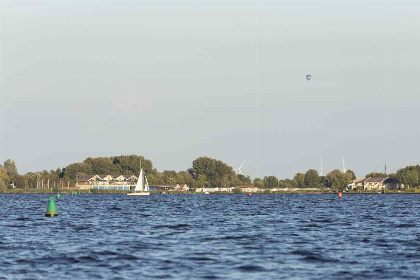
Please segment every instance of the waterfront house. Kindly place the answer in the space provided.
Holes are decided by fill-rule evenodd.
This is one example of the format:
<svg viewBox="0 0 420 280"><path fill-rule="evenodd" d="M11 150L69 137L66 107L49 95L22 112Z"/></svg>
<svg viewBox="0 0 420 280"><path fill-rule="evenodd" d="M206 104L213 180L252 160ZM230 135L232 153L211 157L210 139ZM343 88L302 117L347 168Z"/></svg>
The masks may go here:
<svg viewBox="0 0 420 280"><path fill-rule="evenodd" d="M366 180L366 178L362 177L363 178L358 178L354 180L349 184L347 185L347 189L349 190L353 190L357 188L358 187L362 187L363 189L364 183Z"/></svg>
<svg viewBox="0 0 420 280"><path fill-rule="evenodd" d="M189 189L188 185L186 184L177 184L175 187L174 191L188 191Z"/></svg>
<svg viewBox="0 0 420 280"><path fill-rule="evenodd" d="M370 177L364 181L364 190L370 190L368 191L375 190L381 190L385 189L385 186L384 181L388 178L386 177Z"/></svg>
<svg viewBox="0 0 420 280"><path fill-rule="evenodd" d="M397 178L387 177L373 177L366 179L364 182L364 190L374 190L393 189L402 189L404 188L404 184L400 182Z"/></svg>
<svg viewBox="0 0 420 280"><path fill-rule="evenodd" d="M259 188L255 186L245 185L241 185L236 187L242 190L242 192L250 193L248 192L258 192L259 190Z"/></svg>
<svg viewBox="0 0 420 280"><path fill-rule="evenodd" d="M98 175L79 175L81 176L77 176L76 181L76 187L81 188L89 188L89 185L92 185L95 181L100 179Z"/></svg>
<svg viewBox="0 0 420 280"><path fill-rule="evenodd" d="M402 183L396 178L388 177L384 182L385 185L387 189L404 189L405 185Z"/></svg>
<svg viewBox="0 0 420 280"><path fill-rule="evenodd" d="M83 189L104 189L108 190L112 189L117 190L129 190L135 186L138 179L136 176L132 175L81 175L76 177L76 187Z"/></svg>
<svg viewBox="0 0 420 280"><path fill-rule="evenodd" d="M173 191L178 192L189 191L190 188L189 188L187 184L168 184L166 185L158 185L157 188L158 191L172 192Z"/></svg>
<svg viewBox="0 0 420 280"><path fill-rule="evenodd" d="M225 192L232 192L234 188L232 187L222 187L218 189L220 190L218 191Z"/></svg>
<svg viewBox="0 0 420 280"><path fill-rule="evenodd" d="M170 191L174 191L176 185L157 185L157 191L161 191L162 193L162 191L166 192Z"/></svg>
<svg viewBox="0 0 420 280"><path fill-rule="evenodd" d="M196 192L210 192L208 193L216 192L220 191L220 188L218 187L206 187L202 188L198 188L197 187Z"/></svg>

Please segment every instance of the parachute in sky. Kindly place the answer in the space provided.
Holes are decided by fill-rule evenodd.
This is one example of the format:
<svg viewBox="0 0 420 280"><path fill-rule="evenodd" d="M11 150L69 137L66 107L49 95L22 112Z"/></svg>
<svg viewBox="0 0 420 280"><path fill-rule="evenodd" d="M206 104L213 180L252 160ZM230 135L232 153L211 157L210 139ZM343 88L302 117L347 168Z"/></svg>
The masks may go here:
<svg viewBox="0 0 420 280"><path fill-rule="evenodd" d="M311 79L311 75L307 74L309 75L306 75L306 78L309 82Z"/></svg>

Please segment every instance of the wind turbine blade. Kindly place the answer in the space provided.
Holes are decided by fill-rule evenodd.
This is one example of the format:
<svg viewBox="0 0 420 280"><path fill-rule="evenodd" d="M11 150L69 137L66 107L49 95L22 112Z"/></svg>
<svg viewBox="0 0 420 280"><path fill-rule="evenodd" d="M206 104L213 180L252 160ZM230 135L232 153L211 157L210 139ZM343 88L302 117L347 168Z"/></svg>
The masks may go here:
<svg viewBox="0 0 420 280"><path fill-rule="evenodd" d="M243 160L243 161L240 166L239 169L242 167L246 160L247 159Z"/></svg>

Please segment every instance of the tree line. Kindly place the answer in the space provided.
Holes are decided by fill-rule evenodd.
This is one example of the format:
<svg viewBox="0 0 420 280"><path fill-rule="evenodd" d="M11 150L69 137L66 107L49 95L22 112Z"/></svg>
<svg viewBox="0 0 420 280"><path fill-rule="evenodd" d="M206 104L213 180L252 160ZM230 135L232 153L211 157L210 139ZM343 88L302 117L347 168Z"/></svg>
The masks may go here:
<svg viewBox="0 0 420 280"><path fill-rule="evenodd" d="M325 176L319 176L317 170L311 169L304 173L297 173L292 179L279 179L273 175L253 179L249 176L235 173L234 169L222 161L208 157L199 157L192 162L191 168L178 172L171 170L166 170L159 172L154 167L152 161L141 156L135 155L120 155L122 156L87 158L82 162L70 164L66 167L48 171L32 172L20 175L14 160L8 159L0 167L0 191L5 191L7 187L13 186L23 189L49 189L70 188L75 186L77 176L94 174L103 175L138 175L140 171L140 165L145 170L150 185L171 184L186 184L192 188L207 187L234 187L240 185L252 185L262 188L330 188L336 190L343 190L356 176L354 172L350 170L344 172L337 169L330 172ZM420 165L415 166L408 166L398 170L395 174L371 173L365 177L393 177L398 179L403 183L411 187L420 186Z"/></svg>

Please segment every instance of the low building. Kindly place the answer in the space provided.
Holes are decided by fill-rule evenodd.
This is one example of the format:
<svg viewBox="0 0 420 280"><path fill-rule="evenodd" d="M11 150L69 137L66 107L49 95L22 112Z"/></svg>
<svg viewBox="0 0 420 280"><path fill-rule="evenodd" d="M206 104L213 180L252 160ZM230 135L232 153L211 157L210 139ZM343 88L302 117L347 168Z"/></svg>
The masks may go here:
<svg viewBox="0 0 420 280"><path fill-rule="evenodd" d="M189 188L187 184L173 184L169 185L169 184L167 185L157 185L157 191L172 192L182 192L189 191L190 188Z"/></svg>
<svg viewBox="0 0 420 280"><path fill-rule="evenodd" d="M400 182L397 178L389 177L371 177L366 179L364 178L360 178L353 181L347 186L347 189L352 190L353 190L358 187L363 187L364 190L371 191L381 191L385 189L402 189L404 188L404 184Z"/></svg>
<svg viewBox="0 0 420 280"><path fill-rule="evenodd" d="M243 185L239 186L236 187L240 189L241 189L243 193L244 192L248 193L251 192L258 192L259 190L259 188L255 186Z"/></svg>
<svg viewBox="0 0 420 280"><path fill-rule="evenodd" d="M402 183L396 178L388 177L384 182L385 185L387 189L404 189L405 185Z"/></svg>
<svg viewBox="0 0 420 280"><path fill-rule="evenodd" d="M349 184L347 185L347 189L349 190L353 190L357 188L358 187L362 187L362 188L364 187L364 183L366 180L366 178L362 177L364 178L358 178L354 180Z"/></svg>
<svg viewBox="0 0 420 280"><path fill-rule="evenodd" d="M367 190L374 190L393 189L402 189L406 186L402 183L396 178L390 177L372 177L367 179L364 183L364 189Z"/></svg>
<svg viewBox="0 0 420 280"><path fill-rule="evenodd" d="M156 188L157 186L157 191L164 192L173 191L176 185L157 185Z"/></svg>
<svg viewBox="0 0 420 280"><path fill-rule="evenodd" d="M196 192L210 192L208 193L219 192L220 190L220 188L218 187L205 187L203 188L196 188Z"/></svg>
<svg viewBox="0 0 420 280"><path fill-rule="evenodd" d="M137 182L138 178L133 175L81 175L76 177L76 187L83 189L87 189L120 190L129 190L134 188Z"/></svg>
<svg viewBox="0 0 420 280"><path fill-rule="evenodd" d="M384 181L388 178L386 177L370 177L364 181L364 190L370 190L368 191L375 190L381 190L385 189L385 186Z"/></svg>
<svg viewBox="0 0 420 280"><path fill-rule="evenodd" d="M178 184L176 185L174 190L177 191L189 191L190 188L189 188L187 184Z"/></svg>

